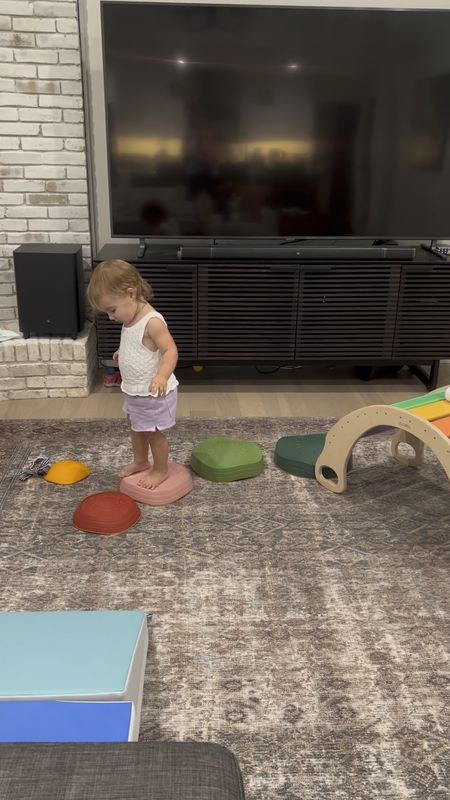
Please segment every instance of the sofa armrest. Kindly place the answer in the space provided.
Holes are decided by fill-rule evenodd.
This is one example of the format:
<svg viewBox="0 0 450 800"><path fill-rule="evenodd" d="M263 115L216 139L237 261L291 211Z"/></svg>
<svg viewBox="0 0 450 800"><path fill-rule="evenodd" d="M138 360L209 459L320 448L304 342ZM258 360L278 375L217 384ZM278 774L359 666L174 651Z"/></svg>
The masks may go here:
<svg viewBox="0 0 450 800"><path fill-rule="evenodd" d="M237 760L231 752L222 746L210 743L186 742L151 742L142 741L134 743L104 744L0 744L1 800L23 800L28 797L38 800L128 800L245 800L241 774Z"/></svg>

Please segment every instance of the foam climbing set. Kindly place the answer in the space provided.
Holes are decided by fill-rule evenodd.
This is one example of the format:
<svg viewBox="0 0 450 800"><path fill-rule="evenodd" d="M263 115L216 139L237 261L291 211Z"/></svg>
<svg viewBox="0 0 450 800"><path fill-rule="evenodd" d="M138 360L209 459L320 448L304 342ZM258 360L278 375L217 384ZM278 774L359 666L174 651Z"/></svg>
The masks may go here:
<svg viewBox="0 0 450 800"><path fill-rule="evenodd" d="M147 616L143 611L102 610L92 611L0 612L0 742L49 742L134 741L138 739L148 639Z"/></svg>

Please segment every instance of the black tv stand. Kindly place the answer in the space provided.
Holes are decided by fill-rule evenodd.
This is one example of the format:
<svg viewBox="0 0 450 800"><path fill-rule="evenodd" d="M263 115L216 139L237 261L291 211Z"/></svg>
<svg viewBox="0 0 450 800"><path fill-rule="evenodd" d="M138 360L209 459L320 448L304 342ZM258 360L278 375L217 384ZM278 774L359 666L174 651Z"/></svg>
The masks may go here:
<svg viewBox="0 0 450 800"><path fill-rule="evenodd" d="M407 365L431 390L436 385L439 361L450 358L450 326L447 318L450 305L450 263L418 246L414 258L393 258L384 253L376 259L336 256L333 240L325 258L317 258L312 246L301 243L302 257L284 259L283 254L288 248L272 240L262 249L260 240L250 247L237 239L230 256L230 244L216 240L192 243L188 259L185 252L179 259L177 244L151 242L140 259L137 244L107 244L97 255L94 264L117 257L132 263L153 287L156 307L166 318L178 347L181 365L227 366L345 366L366 368L360 374L370 376L367 365L377 370L384 366ZM110 359L119 343L120 326L110 322L105 314L97 319L98 351L100 359ZM384 248L390 253L401 253L404 248L400 244ZM318 248L322 243L316 239L311 245Z"/></svg>
<svg viewBox="0 0 450 800"><path fill-rule="evenodd" d="M440 361L437 359L431 362L429 371L424 370L422 367L415 364L392 363L378 366L372 365L361 365L355 366L353 370L355 377L362 381L367 382L377 378L394 376L406 365L410 373L415 375L426 387L430 391L437 387L439 368Z"/></svg>

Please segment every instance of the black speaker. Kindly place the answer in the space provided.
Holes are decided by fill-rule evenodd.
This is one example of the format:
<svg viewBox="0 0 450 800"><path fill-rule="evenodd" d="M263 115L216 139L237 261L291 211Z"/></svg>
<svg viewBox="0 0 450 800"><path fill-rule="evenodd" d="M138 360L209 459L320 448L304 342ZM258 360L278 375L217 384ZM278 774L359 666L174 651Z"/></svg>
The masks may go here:
<svg viewBox="0 0 450 800"><path fill-rule="evenodd" d="M80 245L48 244L20 245L14 252L14 263L19 323L20 330L27 339L30 335L43 336L48 335L71 336L75 339L84 326L85 310L82 250Z"/></svg>

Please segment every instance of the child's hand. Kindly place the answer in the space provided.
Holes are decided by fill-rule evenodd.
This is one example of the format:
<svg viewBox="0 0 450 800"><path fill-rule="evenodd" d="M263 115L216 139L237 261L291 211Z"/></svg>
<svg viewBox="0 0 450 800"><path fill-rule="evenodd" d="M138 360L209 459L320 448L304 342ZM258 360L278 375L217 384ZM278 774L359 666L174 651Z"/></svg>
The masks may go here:
<svg viewBox="0 0 450 800"><path fill-rule="evenodd" d="M112 357L112 359L117 362L118 362L119 350L115 351Z"/></svg>
<svg viewBox="0 0 450 800"><path fill-rule="evenodd" d="M153 379L150 385L149 390L152 395L158 397L166 394L167 388L167 379L157 374L156 374Z"/></svg>

